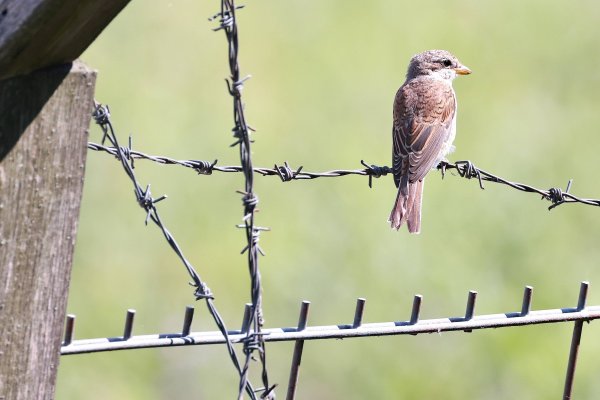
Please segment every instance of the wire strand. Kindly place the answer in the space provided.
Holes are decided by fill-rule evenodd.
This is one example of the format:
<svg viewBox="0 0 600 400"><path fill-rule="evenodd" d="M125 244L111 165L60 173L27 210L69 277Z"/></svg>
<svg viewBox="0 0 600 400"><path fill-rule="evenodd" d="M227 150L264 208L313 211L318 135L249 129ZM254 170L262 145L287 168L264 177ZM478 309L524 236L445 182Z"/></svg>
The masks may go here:
<svg viewBox="0 0 600 400"><path fill-rule="evenodd" d="M163 195L155 200L151 194L149 185L144 189L136 179L131 149L119 146L117 135L110 119L110 111L108 106L104 106L99 103L95 102L95 107L92 115L96 123L102 129L103 135L102 142L108 140L115 150L114 154L119 160L124 170L132 182L137 202L146 212L145 224L151 221L158 226L172 249L184 265L193 282L189 283L195 288L194 295L197 300L204 299L208 309L224 339L230 357L238 373L242 373L240 364L232 344L228 336L228 331L222 318L215 307L213 294L192 265L187 259L175 239L165 226L155 205L167 197ZM243 388L254 398L254 390L248 381ZM131 145L131 138L128 143Z"/></svg>
<svg viewBox="0 0 600 400"><path fill-rule="evenodd" d="M538 194L544 199L551 202L549 210L566 203L576 203L599 207L600 199L586 198L579 197L569 193L572 185L572 179L568 182L565 190L555 187L548 189L540 189L530 185L511 181L478 168L471 161L457 161L453 163L443 161L437 167L444 178L447 171L455 170L460 177L467 179L477 179L481 189L484 189L483 182L492 182L508 186L519 191ZM361 164L366 168L360 169L338 169L321 172L309 172L304 170L302 166L295 169L291 168L287 162L282 165L275 164L273 168L257 167L253 168L254 172L263 176L277 176L284 182L295 180L310 180L320 178L333 178L354 175L365 176L369 177L369 187L371 187L372 178L378 178L392 173L391 167L385 166L369 165L361 159ZM177 165L196 170L199 174L211 175L214 171L228 173L238 173L243 171L242 166L217 166L217 159L212 162L197 160L177 160L169 157L149 155L138 151L130 150L131 159L140 159L152 161L161 164ZM88 149L101 152L105 152L116 156L118 151L115 147L109 147L95 143L88 143Z"/></svg>

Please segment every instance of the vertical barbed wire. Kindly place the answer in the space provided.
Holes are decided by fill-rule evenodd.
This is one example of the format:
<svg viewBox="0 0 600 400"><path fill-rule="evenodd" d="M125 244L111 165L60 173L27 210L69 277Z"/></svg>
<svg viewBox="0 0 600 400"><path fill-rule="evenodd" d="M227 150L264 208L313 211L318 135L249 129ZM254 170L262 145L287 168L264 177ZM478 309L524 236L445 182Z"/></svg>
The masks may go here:
<svg viewBox="0 0 600 400"><path fill-rule="evenodd" d="M257 352L262 369L261 373L263 388L257 390L262 391L261 398L266 399L275 399L274 386L270 386L266 365L266 354L265 343L261 332L263 325L261 276L259 270L258 257L259 253L264 255L258 244L260 232L267 229L255 225L255 211L259 200L253 189L253 183L254 173L251 156L250 128L246 121L242 99L243 84L250 76L240 78L240 70L238 62L238 52L239 48L236 10L244 6L236 7L234 0L221 0L221 10L209 20L219 17L219 26L214 31L224 30L228 44L228 58L230 73L230 78L226 80L228 91L233 100L233 114L234 122L233 135L236 140L231 146L238 146L242 169L245 179L245 186L244 191L240 191L244 208L243 223L237 227L245 229L247 244L241 252L247 254L248 265L251 282L251 311L249 315L248 328L243 342L245 359L239 386L238 399L242 399L244 389L248 381L249 368L255 352Z"/></svg>
<svg viewBox="0 0 600 400"><path fill-rule="evenodd" d="M193 281L189 284L195 288L194 297L198 300L204 299L208 309L219 330L223 334L230 358L239 375L243 377L243 372L229 336L227 328L214 303L214 296L209 288L185 256L174 238L163 223L161 219L155 204L167 198L166 194L156 199L151 196L150 185L147 185L145 189L138 183L134 171L134 160L131 156L131 136L129 140L129 147L120 147L117 136L111 121L109 107L95 102L95 106L92 116L103 132L102 144L108 140L116 150L115 155L119 160L134 186L134 192L138 203L146 212L145 224L151 220L160 228L165 238L173 250L181 260ZM256 399L255 391L250 382L245 381L241 391L246 390L252 399Z"/></svg>

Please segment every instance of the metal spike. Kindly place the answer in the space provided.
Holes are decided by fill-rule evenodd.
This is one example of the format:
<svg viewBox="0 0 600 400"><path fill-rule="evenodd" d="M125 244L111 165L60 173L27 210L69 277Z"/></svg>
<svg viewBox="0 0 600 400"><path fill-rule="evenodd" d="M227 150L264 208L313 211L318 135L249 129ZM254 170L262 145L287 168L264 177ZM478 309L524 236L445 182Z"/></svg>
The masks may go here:
<svg viewBox="0 0 600 400"><path fill-rule="evenodd" d="M474 311L477 294L477 291L475 291L471 290L470 292L469 290L468 298L465 315L465 320L470 320L472 319L474 315Z"/></svg>
<svg viewBox="0 0 600 400"><path fill-rule="evenodd" d="M418 294L414 297L411 315L410 322L411 325L417 324L419 320L421 305L423 296L419 294Z"/></svg>
<svg viewBox="0 0 600 400"><path fill-rule="evenodd" d="M183 325L181 336L184 337L189 336L193 319L194 313L194 307L190 306L186 306L186 308Z"/></svg>
<svg viewBox="0 0 600 400"><path fill-rule="evenodd" d="M361 326L363 317L364 307L366 300L365 298L358 298L356 304L354 319L352 327L353 328L355 329Z"/></svg>
<svg viewBox="0 0 600 400"><path fill-rule="evenodd" d="M127 340L131 338L132 334L134 319L136 310L132 309L127 310L127 311L125 324L123 336L123 340Z"/></svg>
<svg viewBox="0 0 600 400"><path fill-rule="evenodd" d="M244 312L241 330L242 333L247 333L249 329L250 325L251 316L252 308L252 304L250 303L246 303L245 307Z"/></svg>
<svg viewBox="0 0 600 400"><path fill-rule="evenodd" d="M578 300L577 311L581 311L585 309L587 297L588 290L589 286L589 282L587 281L582 281L580 287L579 296Z"/></svg>
<svg viewBox="0 0 600 400"><path fill-rule="evenodd" d="M63 346L67 346L71 344L73 337L74 325L76 316L73 314L68 314L66 318L66 321L64 337Z"/></svg>
<svg viewBox="0 0 600 400"><path fill-rule="evenodd" d="M526 286L524 290L522 306L520 317L526 316L530 313L531 309L531 305L533 288L532 286Z"/></svg>

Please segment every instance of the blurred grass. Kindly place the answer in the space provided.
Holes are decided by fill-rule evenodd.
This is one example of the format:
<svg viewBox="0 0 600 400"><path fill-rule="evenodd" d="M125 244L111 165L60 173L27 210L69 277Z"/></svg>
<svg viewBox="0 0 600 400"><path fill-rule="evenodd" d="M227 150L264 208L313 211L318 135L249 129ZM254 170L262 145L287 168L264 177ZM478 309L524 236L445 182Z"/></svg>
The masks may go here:
<svg viewBox="0 0 600 400"><path fill-rule="evenodd" d="M257 167L286 161L309 170L360 168L360 158L379 165L389 164L392 99L413 54L429 48L447 48L476 72L454 83L461 104L454 160L469 159L482 169L542 188L561 186L574 177L573 194L600 198L598 179L600 66L599 3L590 0L571 3L555 0L515 1L327 2L290 0L283 2L250 1L239 14L241 74L253 74L244 91L248 121L257 129L252 153ZM590 206L564 205L550 212L537 197L489 184L481 192L475 183L433 172L426 182L421 236L391 231L385 223L396 192L391 179L379 179L369 191L366 178L353 177L284 183L275 178L256 177L256 190L261 200L257 223L274 229L262 235L261 245L269 255L260 259L267 327L295 325L301 299L312 300L310 324L350 323L356 296L367 297L365 322L407 319L413 294L424 294L423 318L463 314L468 289L479 290L477 314L519 310L523 285L534 285L534 309L562 307L576 303L579 280L592 281L589 304L600 304L598 267L600 212ZM99 70L96 99L109 105L122 142L131 132L135 149L182 159L218 159L221 165L239 165L237 149L231 149L231 102L223 80L227 75L225 38L205 19L219 8L218 2L132 2L83 55L84 62ZM306 343L298 396L302 399L428 398L547 399L561 394L572 326L568 324L450 334ZM143 225L144 214L136 204L130 184L116 161L103 154L89 153L68 312L77 314L77 338L121 335L125 309L137 308L135 334L180 330L184 306L193 302L186 273L155 227ZM160 206L161 215L189 258L216 295L216 304L230 327L238 327L249 293L243 233L234 228L243 213L237 190L244 186L241 174L195 175L193 171L139 161L136 170L141 184L151 183L153 195L170 195ZM57 388L57 399L129 399L234 398L237 382L223 347L198 347L62 357ZM585 327L574 398L600 398L596 374L600 345L591 339L598 331L595 323ZM268 345L270 375L284 395L292 347L290 343ZM200 302L193 330L214 330L214 326ZM99 129L92 127L92 141L100 140Z"/></svg>

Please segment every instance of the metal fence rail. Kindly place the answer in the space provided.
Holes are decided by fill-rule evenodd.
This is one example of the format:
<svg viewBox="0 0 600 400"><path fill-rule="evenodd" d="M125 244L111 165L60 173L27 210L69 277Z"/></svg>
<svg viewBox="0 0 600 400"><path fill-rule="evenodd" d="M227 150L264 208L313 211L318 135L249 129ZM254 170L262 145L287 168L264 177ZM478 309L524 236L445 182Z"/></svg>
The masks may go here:
<svg viewBox="0 0 600 400"><path fill-rule="evenodd" d="M264 341L269 342L326 339L336 339L373 336L410 335L429 333L497 328L576 321L590 321L600 318L600 306L592 306L578 312L575 308L568 308L532 311L529 315L523 316L518 312L482 315L466 321L464 317L453 317L422 320L415 324L405 321L361 324L357 328L350 324L306 327L302 329L295 327L263 329ZM61 355L68 355L131 349L195 345L209 345L226 343L223 336L218 330L209 332L172 333L132 336L126 340L123 336L107 338L76 340L61 348ZM242 330L229 331L229 337L232 342L239 342L247 335Z"/></svg>
<svg viewBox="0 0 600 400"><path fill-rule="evenodd" d="M429 333L497 328L576 321L590 321L600 318L600 306L579 307L585 302L585 295L580 297L579 306L554 309L530 311L532 288L528 286L525 290L521 311L474 316L474 309L476 292L470 291L464 316L420 320L419 316L423 297L416 294L409 320L362 324L365 302L363 298L358 298L353 323L322 326L308 326L262 329L265 342L348 338L359 337L401 335L413 335ZM227 341L220 331L200 332L185 332L147 335L132 336L79 340L72 341L74 316L70 316L67 324L68 328L65 335L65 341L60 353L66 355L108 351L160 347L221 344ZM243 341L248 332L243 328L228 332L228 339L235 344ZM307 315L309 302L304 301L301 310L302 315ZM125 332L131 332L131 316L125 322ZM187 310L183 325L190 327L191 319ZM587 291L587 282L583 282L581 291Z"/></svg>
<svg viewBox="0 0 600 400"><path fill-rule="evenodd" d="M571 395L577 357L584 321L591 321L600 318L600 306L586 306L589 282L582 282L576 307L531 311L533 289L530 285L525 287L520 311L475 316L476 291L469 292L464 316L419 320L423 296L417 294L414 298L409 320L362 324L366 301L363 297L357 300L352 323L326 326L307 326L307 319L310 302L302 301L298 327L262 329L263 342L295 341L296 345L293 354L288 387L288 399L294 398L300 362L305 340L316 340L398 335L413 335L454 331L470 332L479 329L499 328L567 322L575 322L568 363L563 398L568 400ZM75 316L71 315L67 318L65 337L61 351L61 355L68 355L121 350L162 347L221 344L226 343L244 343L251 330L250 318L252 306L248 303L241 330L229 331L226 338L220 331L200 332L190 332L193 315L193 307L186 308L182 332L176 333L131 336L134 311L128 309L123 336L97 339L73 340L73 333Z"/></svg>

